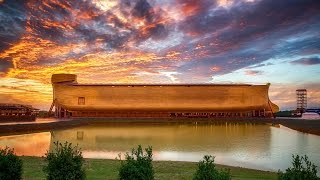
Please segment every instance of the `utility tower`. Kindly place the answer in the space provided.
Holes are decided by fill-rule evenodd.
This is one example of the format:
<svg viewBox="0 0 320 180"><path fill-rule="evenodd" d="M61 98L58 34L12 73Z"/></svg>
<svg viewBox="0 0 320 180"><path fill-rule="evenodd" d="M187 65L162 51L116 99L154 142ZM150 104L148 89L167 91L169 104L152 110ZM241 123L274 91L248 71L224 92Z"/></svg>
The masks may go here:
<svg viewBox="0 0 320 180"><path fill-rule="evenodd" d="M296 90L297 102L297 111L301 113L304 113L306 111L307 107L307 90L305 89L298 89Z"/></svg>

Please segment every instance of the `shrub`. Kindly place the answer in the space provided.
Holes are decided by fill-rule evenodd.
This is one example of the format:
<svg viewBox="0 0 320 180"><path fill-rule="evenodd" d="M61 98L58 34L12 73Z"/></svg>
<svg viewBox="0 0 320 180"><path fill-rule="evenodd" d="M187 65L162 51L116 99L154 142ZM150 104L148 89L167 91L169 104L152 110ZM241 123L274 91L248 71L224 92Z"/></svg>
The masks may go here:
<svg viewBox="0 0 320 180"><path fill-rule="evenodd" d="M119 176L120 180L153 180L154 178L154 172L152 164L152 147L149 146L149 147L145 149L145 155L143 152L141 145L139 145L137 149L132 148L131 154L130 156L127 152L125 156L125 161L122 161L121 164L119 172Z"/></svg>
<svg viewBox="0 0 320 180"><path fill-rule="evenodd" d="M43 170L46 174L46 178L49 180L80 180L85 179L85 172L83 168L83 164L84 160L82 156L82 153L78 147L78 146L73 147L71 143L66 142L63 144L58 142L54 142L54 151L52 152L47 152L46 155L45 159L48 163L43 169Z"/></svg>
<svg viewBox="0 0 320 180"><path fill-rule="evenodd" d="M195 180L229 180L231 179L230 170L228 169L224 169L220 171L218 171L215 167L214 160L214 156L209 155L205 155L202 161L199 161L197 170L196 171L193 178Z"/></svg>
<svg viewBox="0 0 320 180"><path fill-rule="evenodd" d="M278 173L278 179L281 180L320 180L319 176L318 178L317 176L317 173L316 166L307 159L309 158L305 155L306 156L302 156L296 155L297 156L292 155L292 167L289 167L284 173L280 171Z"/></svg>
<svg viewBox="0 0 320 180"><path fill-rule="evenodd" d="M18 156L14 154L14 150L7 147L3 149L0 149L0 179L11 180L16 180L21 179L22 175L22 161Z"/></svg>

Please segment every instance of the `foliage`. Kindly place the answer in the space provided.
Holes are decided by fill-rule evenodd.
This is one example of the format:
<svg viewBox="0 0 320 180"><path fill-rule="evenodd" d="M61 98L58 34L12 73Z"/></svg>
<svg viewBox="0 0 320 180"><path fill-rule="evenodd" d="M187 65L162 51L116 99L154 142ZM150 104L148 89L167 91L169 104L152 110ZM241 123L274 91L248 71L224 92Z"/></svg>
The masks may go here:
<svg viewBox="0 0 320 180"><path fill-rule="evenodd" d="M305 155L306 156L302 156L296 155L297 156L292 155L292 167L289 167L284 173L280 171L278 173L279 176L278 177L279 180L320 180L319 176L318 178L317 176L317 173L316 166L307 159L309 158Z"/></svg>
<svg viewBox="0 0 320 180"><path fill-rule="evenodd" d="M203 159L203 160L198 163L198 168L193 178L195 180L229 180L231 179L230 170L226 169L219 171L216 168L214 162L214 156L209 155L205 155Z"/></svg>
<svg viewBox="0 0 320 180"><path fill-rule="evenodd" d="M149 146L149 147L145 149L145 155L142 149L141 145L139 145L137 149L132 148L131 154L130 156L127 152L125 156L125 161L122 161L121 164L119 172L119 176L120 180L153 180L154 178L154 172L152 162L152 147Z"/></svg>
<svg viewBox="0 0 320 180"><path fill-rule="evenodd" d="M16 180L21 179L22 175L22 161L18 156L14 154L14 150L7 147L3 149L0 149L0 179L11 180Z"/></svg>
<svg viewBox="0 0 320 180"><path fill-rule="evenodd" d="M276 115L276 117L292 117L292 115L293 111L289 110L290 111L280 111L275 113Z"/></svg>
<svg viewBox="0 0 320 180"><path fill-rule="evenodd" d="M54 142L54 146L55 148L53 152L47 152L46 155L45 159L48 163L43 169L43 170L46 174L46 178L49 180L78 180L85 179L85 171L83 167L83 165L84 159L83 159L81 150L76 146L73 147L71 143L66 142L63 144L58 142Z"/></svg>

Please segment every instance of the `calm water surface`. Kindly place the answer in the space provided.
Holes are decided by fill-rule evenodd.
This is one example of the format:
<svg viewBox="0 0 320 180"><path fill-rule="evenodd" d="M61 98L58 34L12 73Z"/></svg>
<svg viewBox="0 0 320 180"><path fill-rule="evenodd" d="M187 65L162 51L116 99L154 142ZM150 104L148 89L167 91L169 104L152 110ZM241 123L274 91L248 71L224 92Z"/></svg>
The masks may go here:
<svg viewBox="0 0 320 180"><path fill-rule="evenodd" d="M107 125L87 126L65 130L60 130L49 132L0 137L0 147L8 146L13 147L18 155L38 156L42 156L46 153L47 149L52 149L53 142L58 141L62 142L67 141L80 146L83 152L84 157L89 158L100 158L113 159L117 157L119 153L126 153L139 144L145 147L152 144L155 160L192 161L199 161L206 154L214 155L216 163L266 170L276 171L279 169L285 170L291 163L291 154L308 155L311 160L318 166L318 171L320 171L320 136L305 134L283 127L275 127L267 125L238 124L208 125Z"/></svg>

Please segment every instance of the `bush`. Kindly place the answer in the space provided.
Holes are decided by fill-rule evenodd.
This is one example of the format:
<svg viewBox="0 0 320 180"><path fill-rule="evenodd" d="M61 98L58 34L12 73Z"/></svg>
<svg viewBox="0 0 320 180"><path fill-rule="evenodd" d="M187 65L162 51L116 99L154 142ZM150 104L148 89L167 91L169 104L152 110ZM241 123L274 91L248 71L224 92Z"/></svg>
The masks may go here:
<svg viewBox="0 0 320 180"><path fill-rule="evenodd" d="M297 156L292 155L292 167L289 167L284 173L280 171L278 173L278 179L281 180L320 180L319 176L318 178L317 176L317 173L316 166L307 159L309 158L305 155L306 156L302 156L296 155Z"/></svg>
<svg viewBox="0 0 320 180"><path fill-rule="evenodd" d="M231 179L230 170L228 169L226 169L219 171L215 168L214 160L214 156L206 155L205 155L202 161L199 161L198 166L198 168L193 178L195 180L229 180Z"/></svg>
<svg viewBox="0 0 320 180"><path fill-rule="evenodd" d="M122 161L121 164L119 172L119 176L120 180L153 180L154 178L154 172L152 164L152 147L149 146L149 147L145 149L146 154L144 154L141 145L139 145L137 149L132 149L131 155L130 156L127 152L125 156L125 161Z"/></svg>
<svg viewBox="0 0 320 180"><path fill-rule="evenodd" d="M22 161L18 156L14 154L14 150L7 147L3 149L0 149L0 179L10 180L16 180L21 179L22 175Z"/></svg>
<svg viewBox="0 0 320 180"><path fill-rule="evenodd" d="M43 170L46 174L46 178L49 180L80 180L85 179L85 172L83 168L83 164L84 160L82 156L82 153L78 147L78 146L73 147L71 143L66 142L63 144L58 142L54 142L54 151L52 152L47 152L46 155L45 159L48 163L43 169Z"/></svg>

